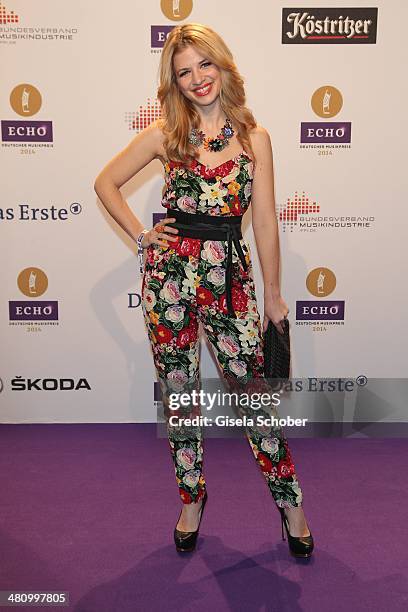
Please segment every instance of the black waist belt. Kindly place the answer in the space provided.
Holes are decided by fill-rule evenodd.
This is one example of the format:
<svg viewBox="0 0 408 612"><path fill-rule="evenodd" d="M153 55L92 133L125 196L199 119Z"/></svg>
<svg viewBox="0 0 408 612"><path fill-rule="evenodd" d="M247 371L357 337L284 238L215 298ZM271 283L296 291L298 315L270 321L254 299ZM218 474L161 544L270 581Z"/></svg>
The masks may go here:
<svg viewBox="0 0 408 612"><path fill-rule="evenodd" d="M177 228L180 236L200 239L204 240L227 241L227 254L226 277L225 281L226 287L226 300L228 313L234 317L236 316L232 304L232 253L233 243L245 271L248 269L244 254L241 247L240 240L242 238L241 227L242 216L234 216L228 217L186 213L176 210L169 210L166 217L175 218L176 222L171 223L170 225Z"/></svg>

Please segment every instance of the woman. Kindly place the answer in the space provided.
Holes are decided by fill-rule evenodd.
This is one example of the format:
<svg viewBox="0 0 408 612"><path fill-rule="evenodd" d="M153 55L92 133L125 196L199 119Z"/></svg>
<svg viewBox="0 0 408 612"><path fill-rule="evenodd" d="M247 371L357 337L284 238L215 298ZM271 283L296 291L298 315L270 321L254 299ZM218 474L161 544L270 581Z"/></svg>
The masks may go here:
<svg viewBox="0 0 408 612"><path fill-rule="evenodd" d="M243 81L223 40L210 28L200 24L184 24L171 31L162 51L158 95L163 115L134 138L127 147L107 164L95 181L95 190L109 212L127 233L138 242L139 252L147 251L142 288L142 304L157 373L167 402L169 390L179 383L186 386L198 380L198 322L202 323L223 374L230 381L244 382L263 377L263 332L270 320L282 334L282 322L289 311L279 288L279 242L274 200L273 160L270 137L266 129L257 124L251 112L246 108ZM297 480L287 441L280 427L265 432L246 428L247 438L281 515L283 540L285 527L291 554L309 557L313 549L313 540L302 509L302 492ZM172 427L167 422L171 452L183 506L173 535L178 551L192 551L195 546L203 509L208 497L202 469L203 450L201 428L192 428L188 437L182 428ZM168 216L149 231L145 229L122 198L119 188L150 161L158 158L164 163L165 181L162 202ZM241 237L241 218L251 202L253 228L264 280L264 316L262 325L258 312L248 243Z"/></svg>

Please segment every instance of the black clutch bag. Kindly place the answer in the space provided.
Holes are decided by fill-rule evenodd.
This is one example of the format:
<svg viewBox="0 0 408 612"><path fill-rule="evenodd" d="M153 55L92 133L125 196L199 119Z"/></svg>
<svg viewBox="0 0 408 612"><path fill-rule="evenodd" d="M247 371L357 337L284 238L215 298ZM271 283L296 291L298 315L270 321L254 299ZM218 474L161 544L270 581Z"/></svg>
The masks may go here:
<svg viewBox="0 0 408 612"><path fill-rule="evenodd" d="M270 320L267 329L264 334L264 374L265 378L281 378L285 379L289 378L290 364L290 347L289 320L284 318L281 324L285 333L281 334Z"/></svg>

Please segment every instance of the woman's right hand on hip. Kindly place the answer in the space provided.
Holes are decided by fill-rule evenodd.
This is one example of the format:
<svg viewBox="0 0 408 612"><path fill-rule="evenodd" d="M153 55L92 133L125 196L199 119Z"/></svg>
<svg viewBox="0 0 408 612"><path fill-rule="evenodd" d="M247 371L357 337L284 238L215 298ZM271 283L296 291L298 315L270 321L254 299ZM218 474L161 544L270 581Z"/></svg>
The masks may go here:
<svg viewBox="0 0 408 612"><path fill-rule="evenodd" d="M157 244L163 246L168 246L168 240L173 242L177 241L177 236L173 235L178 233L178 229L167 225L176 221L176 218L168 218L166 217L155 225L150 231L145 234L141 244L143 248L146 248L152 244Z"/></svg>

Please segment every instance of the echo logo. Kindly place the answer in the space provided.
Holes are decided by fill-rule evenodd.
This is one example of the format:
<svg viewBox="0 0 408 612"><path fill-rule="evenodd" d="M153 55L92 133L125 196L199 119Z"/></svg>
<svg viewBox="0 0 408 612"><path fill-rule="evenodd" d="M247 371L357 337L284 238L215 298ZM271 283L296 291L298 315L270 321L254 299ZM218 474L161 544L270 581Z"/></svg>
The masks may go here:
<svg viewBox="0 0 408 612"><path fill-rule="evenodd" d="M315 301L305 300L296 300L296 321L344 321L345 311L345 304L344 300L320 300ZM336 289L336 276L330 269L323 267L319 267L310 271L306 280L306 286L309 292L314 296L319 298L323 298L331 294Z"/></svg>
<svg viewBox="0 0 408 612"><path fill-rule="evenodd" d="M36 323L45 322L49 325L51 324L58 325L58 301L54 300L40 300L36 299L32 301L20 300L9 300L9 316L10 324L28 324L35 321ZM48 288L48 278L44 271L36 267L32 266L22 270L18 276L17 281L18 288L22 294L30 298L37 298L44 294Z"/></svg>
<svg viewBox="0 0 408 612"><path fill-rule="evenodd" d="M1 120L2 138L3 142L40 142L49 143L53 142L53 129L51 121L41 120L37 121L29 120L17 121L19 120ZM42 104L42 98L40 92L34 85L27 83L23 83L15 86L10 95L10 104L15 113L25 118L30 117L37 114L41 108Z"/></svg>

